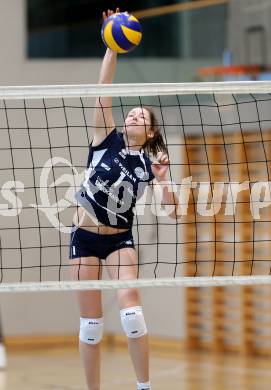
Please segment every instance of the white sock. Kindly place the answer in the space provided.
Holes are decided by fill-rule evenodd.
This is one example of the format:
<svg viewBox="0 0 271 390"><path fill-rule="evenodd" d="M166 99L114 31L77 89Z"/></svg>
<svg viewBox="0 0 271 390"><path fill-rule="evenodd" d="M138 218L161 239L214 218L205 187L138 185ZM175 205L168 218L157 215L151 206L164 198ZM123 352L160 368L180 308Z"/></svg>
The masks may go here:
<svg viewBox="0 0 271 390"><path fill-rule="evenodd" d="M137 390L151 390L150 383L150 381L147 382L143 383L141 383L137 382Z"/></svg>

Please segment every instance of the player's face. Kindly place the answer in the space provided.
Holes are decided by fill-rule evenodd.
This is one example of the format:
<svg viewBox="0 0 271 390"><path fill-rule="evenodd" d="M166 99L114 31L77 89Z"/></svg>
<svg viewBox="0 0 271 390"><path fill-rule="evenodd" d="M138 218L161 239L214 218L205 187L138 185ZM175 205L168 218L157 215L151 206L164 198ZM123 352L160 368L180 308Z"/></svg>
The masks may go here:
<svg viewBox="0 0 271 390"><path fill-rule="evenodd" d="M125 127L124 132L127 132L128 142L131 146L131 140L132 144L141 146L145 143L147 139L153 136L153 130L151 130L151 122L150 113L145 109L140 107L136 107L131 110L128 114L125 121Z"/></svg>

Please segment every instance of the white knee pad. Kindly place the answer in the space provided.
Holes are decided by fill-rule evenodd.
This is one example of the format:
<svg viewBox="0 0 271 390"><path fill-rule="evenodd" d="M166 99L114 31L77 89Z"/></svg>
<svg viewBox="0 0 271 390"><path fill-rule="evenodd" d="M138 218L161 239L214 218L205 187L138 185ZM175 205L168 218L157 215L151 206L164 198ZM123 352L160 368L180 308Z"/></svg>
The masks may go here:
<svg viewBox="0 0 271 390"><path fill-rule="evenodd" d="M80 318L80 329L79 338L81 342L92 345L98 344L101 340L103 335L103 318L99 318L95 319L91 318Z"/></svg>
<svg viewBox="0 0 271 390"><path fill-rule="evenodd" d="M129 338L138 338L146 334L147 333L147 329L146 325L142 311L142 307L140 306L134 306L136 307L132 307L125 309L120 310L121 319L121 323L124 331Z"/></svg>

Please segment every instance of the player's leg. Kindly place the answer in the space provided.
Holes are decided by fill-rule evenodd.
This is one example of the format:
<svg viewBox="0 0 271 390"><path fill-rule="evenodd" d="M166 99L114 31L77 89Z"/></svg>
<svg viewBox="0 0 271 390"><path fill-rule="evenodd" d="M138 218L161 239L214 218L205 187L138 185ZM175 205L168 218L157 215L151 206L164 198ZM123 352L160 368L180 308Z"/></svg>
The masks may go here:
<svg viewBox="0 0 271 390"><path fill-rule="evenodd" d="M128 338L128 346L129 350L136 374L138 382L138 389L150 390L149 377L149 351L147 330L141 305L139 289L122 289L118 291L118 300L120 311L122 326ZM137 263L137 252L132 248L124 248L113 252L106 258L106 264L109 275L111 279L136 279L138 274Z"/></svg>
<svg viewBox="0 0 271 390"><path fill-rule="evenodd" d="M100 390L100 342L102 337L103 323L103 319L101 299L101 290L91 290L89 291L78 291L77 295L80 311L80 322L79 345L81 357L83 362L85 371L88 388L90 390ZM72 266L72 271L73 279L78 280L95 280L99 279L101 267L99 259L94 257L80 258L80 265L76 265ZM75 259L75 263L77 263L79 259Z"/></svg>
<svg viewBox="0 0 271 390"><path fill-rule="evenodd" d="M80 311L80 326L79 341L80 351L84 366L88 388L88 390L100 390L100 342L102 338L103 328L103 319L101 297L101 290L90 290L88 291L78 291L77 295ZM72 264L71 266L72 278L75 280L96 280L100 279L101 273L101 264L98 256L82 256L92 252L91 246L95 245L94 239L96 235L91 234L78 228L72 235L70 256ZM77 254L81 257L76 258Z"/></svg>

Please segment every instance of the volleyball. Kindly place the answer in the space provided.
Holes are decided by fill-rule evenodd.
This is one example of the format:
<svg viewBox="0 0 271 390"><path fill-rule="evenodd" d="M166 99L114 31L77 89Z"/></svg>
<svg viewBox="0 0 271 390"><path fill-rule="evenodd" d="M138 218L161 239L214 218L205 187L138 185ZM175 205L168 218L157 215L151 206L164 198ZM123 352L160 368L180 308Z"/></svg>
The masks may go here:
<svg viewBox="0 0 271 390"><path fill-rule="evenodd" d="M103 24L101 34L102 34L102 38L106 46L112 50L119 53L125 53L129 52L134 49L138 46L141 40L142 36L142 29L140 24L138 20L132 15L126 12L116 13L107 18Z"/></svg>

